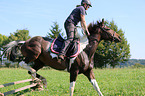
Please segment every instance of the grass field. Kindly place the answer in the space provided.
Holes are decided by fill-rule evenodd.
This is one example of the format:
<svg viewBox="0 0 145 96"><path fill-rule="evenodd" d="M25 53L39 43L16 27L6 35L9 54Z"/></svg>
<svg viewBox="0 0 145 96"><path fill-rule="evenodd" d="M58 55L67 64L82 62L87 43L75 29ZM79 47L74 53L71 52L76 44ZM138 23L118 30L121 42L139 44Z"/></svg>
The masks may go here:
<svg viewBox="0 0 145 96"><path fill-rule="evenodd" d="M95 76L101 90L104 95L105 96L145 96L145 69L94 69ZM11 95L9 96L13 96L21 94L25 96L68 96L69 94L69 74L66 72L58 71L54 70L50 69L52 70L41 70L37 72L47 79L48 84L46 89L42 91L35 91L31 92L30 89ZM1 68L0 71L0 84L3 84L21 80L29 79L31 78L30 75L28 75L26 70L24 69L13 69ZM84 75L79 75L75 86L74 96L93 96L98 95L88 80ZM30 83L22 83L24 84L20 84L12 86L11 86L4 88L0 88L0 92L4 92L12 90L28 85Z"/></svg>

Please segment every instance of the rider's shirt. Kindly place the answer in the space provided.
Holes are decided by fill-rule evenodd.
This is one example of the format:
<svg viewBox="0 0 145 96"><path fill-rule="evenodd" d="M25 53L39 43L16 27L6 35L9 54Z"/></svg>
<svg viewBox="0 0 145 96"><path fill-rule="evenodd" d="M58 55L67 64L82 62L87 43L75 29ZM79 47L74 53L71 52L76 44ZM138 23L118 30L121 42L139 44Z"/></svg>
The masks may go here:
<svg viewBox="0 0 145 96"><path fill-rule="evenodd" d="M86 12L84 7L82 6L78 6L80 7L77 7L73 10L69 16L66 21L67 21L74 24L75 25L76 25L80 22L78 21L81 21L81 14L84 15L86 15Z"/></svg>

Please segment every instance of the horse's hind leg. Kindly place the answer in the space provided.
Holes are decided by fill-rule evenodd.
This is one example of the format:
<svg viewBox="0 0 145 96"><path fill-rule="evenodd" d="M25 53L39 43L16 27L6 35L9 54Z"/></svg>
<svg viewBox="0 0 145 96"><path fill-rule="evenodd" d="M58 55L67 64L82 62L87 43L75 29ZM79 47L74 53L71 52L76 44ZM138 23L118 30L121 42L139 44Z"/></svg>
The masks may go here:
<svg viewBox="0 0 145 96"><path fill-rule="evenodd" d="M36 70L36 72L40 69L44 66L44 63L42 62L38 59L37 58L34 62L35 64L31 67ZM46 78L45 78L37 73L36 73L36 77L41 80L42 80L44 87L47 88L47 82ZM29 74L32 74L31 71L28 71Z"/></svg>
<svg viewBox="0 0 145 96"><path fill-rule="evenodd" d="M85 72L84 75L87 76L87 77L93 86L96 91L98 92L99 96L103 96L103 95L100 90L100 89L96 80L92 69L89 70L88 68L88 71Z"/></svg>
<svg viewBox="0 0 145 96"><path fill-rule="evenodd" d="M29 54L28 55L24 60L25 61L21 61L19 64L21 67L26 69L31 72L32 79L36 79L36 70L29 66L27 64L37 59L35 55ZM31 51L30 50L30 52L31 52Z"/></svg>
<svg viewBox="0 0 145 96"><path fill-rule="evenodd" d="M35 79L36 77L36 70L29 66L23 61L22 60L19 64L21 67L26 69L31 72L32 79Z"/></svg>
<svg viewBox="0 0 145 96"><path fill-rule="evenodd" d="M47 87L47 82L46 78L42 76L37 73L36 72L36 77L40 79L41 81L42 79L43 85L46 89Z"/></svg>
<svg viewBox="0 0 145 96"><path fill-rule="evenodd" d="M34 42L30 42L32 41L24 43L21 47L21 51L22 53L25 57L24 61L21 61L19 64L20 66L26 69L31 72L32 78L33 79L37 78L36 77L36 70L35 70L29 66L27 64L36 60L39 56L41 52L41 44L38 42L34 40Z"/></svg>

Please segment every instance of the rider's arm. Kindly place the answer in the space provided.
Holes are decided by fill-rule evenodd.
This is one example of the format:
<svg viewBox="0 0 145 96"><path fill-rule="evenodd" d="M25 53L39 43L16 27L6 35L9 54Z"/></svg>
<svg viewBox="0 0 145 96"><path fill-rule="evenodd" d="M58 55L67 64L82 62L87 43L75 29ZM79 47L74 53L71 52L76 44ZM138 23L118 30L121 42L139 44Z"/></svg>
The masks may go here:
<svg viewBox="0 0 145 96"><path fill-rule="evenodd" d="M85 19L85 15L82 15L81 13L81 26L85 32L86 35L90 35L90 34L87 27Z"/></svg>

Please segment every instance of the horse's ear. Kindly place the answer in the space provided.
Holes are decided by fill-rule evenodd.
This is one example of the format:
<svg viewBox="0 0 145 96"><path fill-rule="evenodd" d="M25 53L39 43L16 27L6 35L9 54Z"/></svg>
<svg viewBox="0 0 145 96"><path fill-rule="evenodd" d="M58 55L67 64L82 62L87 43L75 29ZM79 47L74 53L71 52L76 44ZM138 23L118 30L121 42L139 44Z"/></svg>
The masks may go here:
<svg viewBox="0 0 145 96"><path fill-rule="evenodd" d="M99 24L99 21L97 21L97 24Z"/></svg>
<svg viewBox="0 0 145 96"><path fill-rule="evenodd" d="M104 17L102 20L102 26L104 23Z"/></svg>

